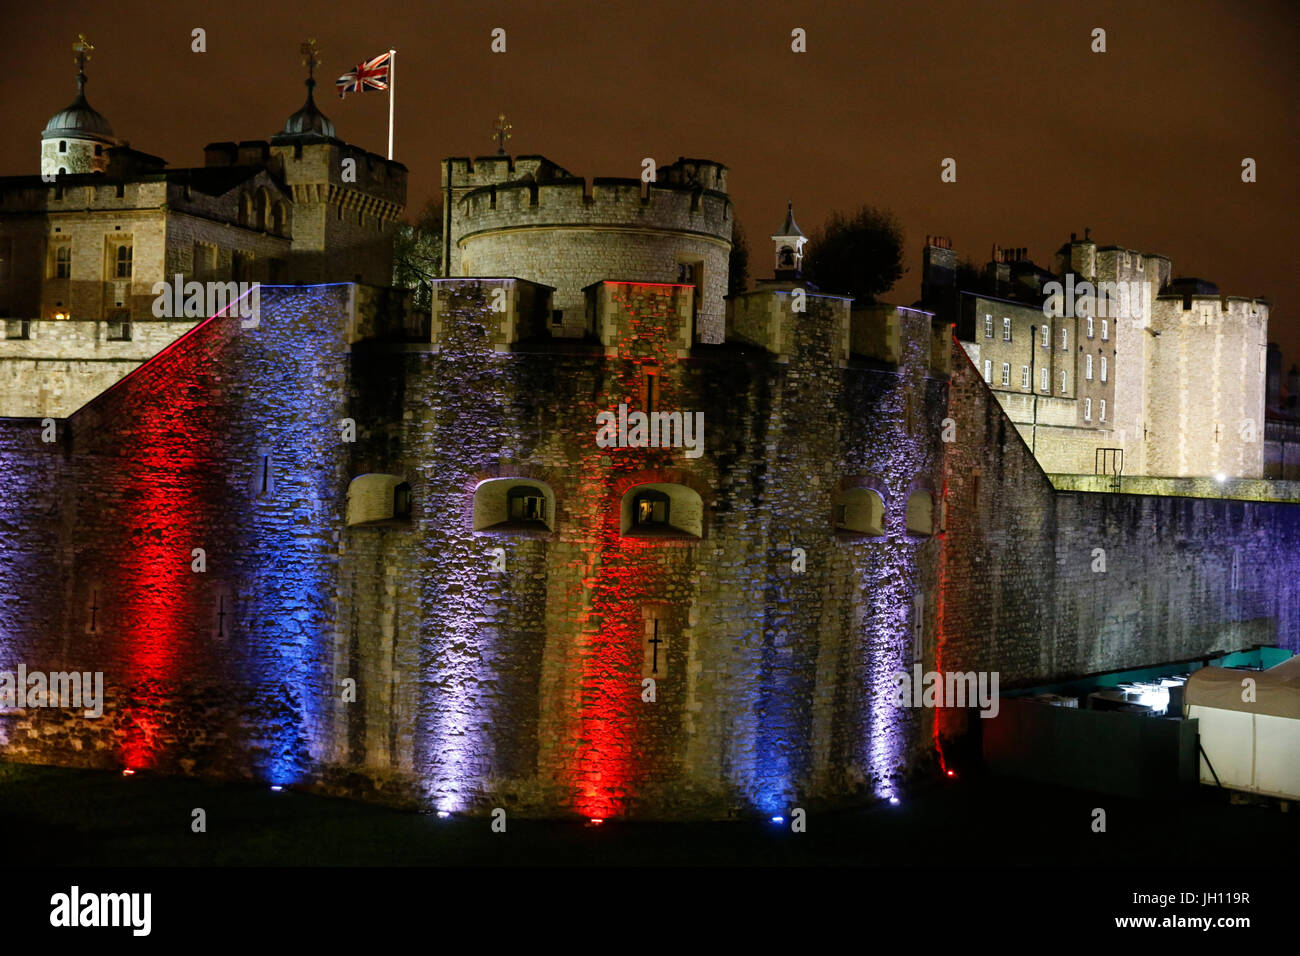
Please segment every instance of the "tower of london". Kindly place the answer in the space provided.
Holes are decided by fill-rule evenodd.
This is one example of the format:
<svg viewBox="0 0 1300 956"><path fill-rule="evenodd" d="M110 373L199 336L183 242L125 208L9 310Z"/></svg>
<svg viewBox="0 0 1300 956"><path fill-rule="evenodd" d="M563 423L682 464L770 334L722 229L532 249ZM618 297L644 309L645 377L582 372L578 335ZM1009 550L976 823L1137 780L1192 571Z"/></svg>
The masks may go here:
<svg viewBox="0 0 1300 956"><path fill-rule="evenodd" d="M899 673L995 670L1010 688L1265 643L1300 649L1300 516L1294 484L1262 481L1262 454L1238 425L1263 408L1263 304L1172 282L1169 259L1071 239L1052 272L997 258L987 288L960 289L949 241L927 241L926 294L913 306L858 302L806 281L794 208L771 210L770 276L727 296L734 216L723 163L687 157L659 168L656 181L578 176L541 155L443 159L444 257L425 315L392 282L392 233L406 206L406 167L347 144L316 105L310 77L306 102L270 139L209 144L203 167L182 170L122 145L81 95L40 134L43 173L1 180L0 406L0 653L33 668L104 672L104 715L0 707L0 749L12 760L253 780L457 814L512 813L590 818L725 818L893 799L921 772L961 761L973 731L964 709L898 706ZM1137 278L1151 294L1137 320L1089 328L1087 316L1043 318L1044 284L1072 270L1086 280ZM260 316L154 317L154 285L172 278L260 282ZM1128 485L1116 494L1097 450L1119 448ZM1207 390L1199 361L1209 353L1220 366Z"/></svg>

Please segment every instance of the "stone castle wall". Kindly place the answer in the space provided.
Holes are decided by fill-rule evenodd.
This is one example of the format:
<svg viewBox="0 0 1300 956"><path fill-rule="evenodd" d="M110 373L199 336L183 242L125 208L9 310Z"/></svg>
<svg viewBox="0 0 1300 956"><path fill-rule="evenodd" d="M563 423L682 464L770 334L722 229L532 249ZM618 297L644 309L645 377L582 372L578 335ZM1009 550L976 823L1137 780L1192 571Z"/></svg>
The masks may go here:
<svg viewBox="0 0 1300 956"><path fill-rule="evenodd" d="M1300 650L1300 505L1292 487L1289 501L1233 500L1185 497L1211 488L1170 488L1155 479L1125 479L1125 493L1056 490L959 346L954 349L951 414L957 434L947 453L948 534L942 563L945 603L939 650L941 668L999 671L1003 687L1197 657L1263 643ZM1062 476L1065 488L1080 483L1072 476Z"/></svg>
<svg viewBox="0 0 1300 956"><path fill-rule="evenodd" d="M150 321L133 323L130 341L108 340L108 322L67 320L35 320L27 323L28 338L0 339L0 417L67 417L147 361L196 325L196 321Z"/></svg>
<svg viewBox="0 0 1300 956"><path fill-rule="evenodd" d="M1258 300L1211 296L1163 296L1153 301L1151 329L1160 333L1149 345L1151 386L1146 390L1147 472L1158 476L1204 476L1218 473L1256 479L1264 474L1264 402L1268 309Z"/></svg>
<svg viewBox="0 0 1300 956"><path fill-rule="evenodd" d="M780 321L780 354L741 341L680 351L690 291L669 284L605 283L596 297L608 343L499 341L501 329L520 328L491 309L490 282L444 282L435 342L357 341L359 290L349 285L264 289L259 328L212 319L58 426L57 443L40 442L38 421L0 420L0 464L17 489L0 507L8 591L0 601L0 669L104 671L109 707L99 720L50 709L0 712L0 741L12 759L246 778L457 811L679 818L773 812L891 796L930 757L935 714L890 703L895 675L912 667L999 671L1003 687L1268 643L1300 648L1300 504L1056 491L961 348L951 340L952 383L928 314L911 310L847 317L843 300L808 296L808 312L785 324L780 290L749 293L746 322ZM599 448L596 413L644 405L647 371L654 371L661 409L705 412L704 454L690 459L681 448ZM624 495L648 482L701 501L701 536L626 534ZM475 528L475 490L499 478L544 484L555 507L548 526ZM379 472L411 487L410 519L346 525L349 482ZM846 488L875 490L885 502L882 535L837 532L834 506ZM909 503L919 494L935 502L932 534L908 530ZM856 326L882 319L856 334L898 361L842 353ZM525 308L538 291L511 280L511 308ZM941 740L961 732L951 714L939 714ZM654 673L657 699L643 700L643 679ZM655 633L663 671L651 670Z"/></svg>

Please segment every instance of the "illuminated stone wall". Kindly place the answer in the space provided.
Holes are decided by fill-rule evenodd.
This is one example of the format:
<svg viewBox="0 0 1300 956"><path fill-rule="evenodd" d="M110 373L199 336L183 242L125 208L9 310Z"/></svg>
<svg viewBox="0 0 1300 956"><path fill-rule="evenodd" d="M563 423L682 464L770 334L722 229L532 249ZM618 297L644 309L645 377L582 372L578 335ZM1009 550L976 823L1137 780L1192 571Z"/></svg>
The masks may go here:
<svg viewBox="0 0 1300 956"><path fill-rule="evenodd" d="M441 283L437 329L426 342L349 338L384 323L354 313L373 298L348 285L265 289L259 327L212 319L57 426L56 442L41 442L39 420L0 419L0 463L11 489L0 508L0 669L104 671L109 701L102 719L37 707L0 713L0 745L9 759L253 779L448 811L654 818L771 814L892 796L932 760L933 713L892 706L895 675L910 668L999 671L1004 687L1266 643L1300 646L1295 558L1300 551L1300 505L1055 490L959 346L936 353L942 327L917 310L851 313L846 300L810 294L802 313L786 286L761 287L742 302L748 323L779 322L779 354L742 340L680 351L692 290L671 284L603 283L588 292L605 340L501 342L500 330L521 325L490 307L502 280ZM650 377L659 409L705 413L702 450L598 446L597 414L644 408ZM545 484L549 525L475 528L475 487L500 478ZM641 485L672 486L682 524L698 497L700 537L625 527L628 494ZM347 525L349 483L369 473L382 488L410 487L410 515ZM836 532L835 501L848 488L881 494L884 534ZM934 502L932 534L907 530L909 499ZM509 279L510 308L531 308L545 290ZM888 344L888 359L844 352L857 339ZM1095 548L1105 549L1106 572L1093 571ZM504 501L495 487L479 514ZM940 735L961 732L942 715Z"/></svg>
<svg viewBox="0 0 1300 956"><path fill-rule="evenodd" d="M943 560L945 604L939 651L942 669L998 671L1004 687L1187 659L1266 643L1300 651L1300 500L1293 483L1228 480L1223 491L1237 500L1187 495L1211 495L1217 482L1142 478L1124 479L1124 493L1102 492L1097 479L1063 476L1056 490L959 346L955 349L951 413L957 434L947 453L948 532Z"/></svg>

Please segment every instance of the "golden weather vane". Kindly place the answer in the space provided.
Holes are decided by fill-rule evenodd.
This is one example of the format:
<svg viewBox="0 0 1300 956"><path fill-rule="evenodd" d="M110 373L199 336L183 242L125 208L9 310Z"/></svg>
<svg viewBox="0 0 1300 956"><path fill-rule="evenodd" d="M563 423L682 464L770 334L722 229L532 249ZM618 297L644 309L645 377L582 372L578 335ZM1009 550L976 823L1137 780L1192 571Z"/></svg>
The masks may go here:
<svg viewBox="0 0 1300 956"><path fill-rule="evenodd" d="M317 54L317 42L316 38L309 38L308 40L300 44L300 53L303 57L302 64L308 68L309 74L309 78L313 78L314 74L314 68L322 62Z"/></svg>
<svg viewBox="0 0 1300 956"><path fill-rule="evenodd" d="M77 40L72 47L76 55L75 60L79 68L79 72L84 72L85 63L91 59L91 54L94 49L93 45L83 34L79 33Z"/></svg>
<svg viewBox="0 0 1300 956"><path fill-rule="evenodd" d="M495 127L493 137L498 143L498 153L501 155L506 155L505 145L507 140L511 138L510 130L513 128L511 124L507 123L504 112L499 112Z"/></svg>

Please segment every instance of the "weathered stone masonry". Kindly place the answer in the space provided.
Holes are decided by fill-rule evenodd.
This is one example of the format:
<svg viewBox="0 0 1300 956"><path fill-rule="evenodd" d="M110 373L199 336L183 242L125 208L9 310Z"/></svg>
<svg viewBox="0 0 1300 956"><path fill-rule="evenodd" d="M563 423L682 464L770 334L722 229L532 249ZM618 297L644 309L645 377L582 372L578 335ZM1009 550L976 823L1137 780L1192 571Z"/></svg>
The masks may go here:
<svg viewBox="0 0 1300 956"><path fill-rule="evenodd" d="M737 334L723 344L681 348L693 288L665 283L600 283L588 290L593 334L573 341L528 336L547 290L516 279L442 282L434 333L422 343L389 336L368 291L352 285L264 289L259 327L214 318L57 426L58 441L44 444L38 419L0 421L0 461L13 489L0 507L5 595L0 602L0 668L104 670L109 704L99 721L49 708L0 713L0 740L10 759L258 778L451 811L656 817L768 813L892 795L932 752L930 714L889 705L893 676L919 658L926 668L999 670L1004 686L1183 657L1264 641L1297 647L1297 505L1055 491L962 351L927 314L903 309L887 316L814 293L804 314L790 311L790 286L773 283L734 302L736 328L781 347L774 352ZM595 413L642 406L653 369L661 408L705 412L704 454L688 459L681 448L598 448ZM651 482L698 494L702 535L626 535L620 504L630 490ZM474 496L481 482L503 478L545 484L555 501L549 526L475 528ZM391 474L411 486L410 519L347 525L348 482L367 473ZM883 535L837 532L834 504L853 487L882 494ZM918 491L935 494L933 535L908 532L908 502ZM656 702L642 701L649 633L663 638ZM492 289L504 287L510 310L494 311ZM1095 547L1106 549L1106 573L1091 571ZM193 571L193 548L204 548L207 571ZM358 441L342 441L344 420L356 421ZM791 568L795 547L806 552L806 571Z"/></svg>

